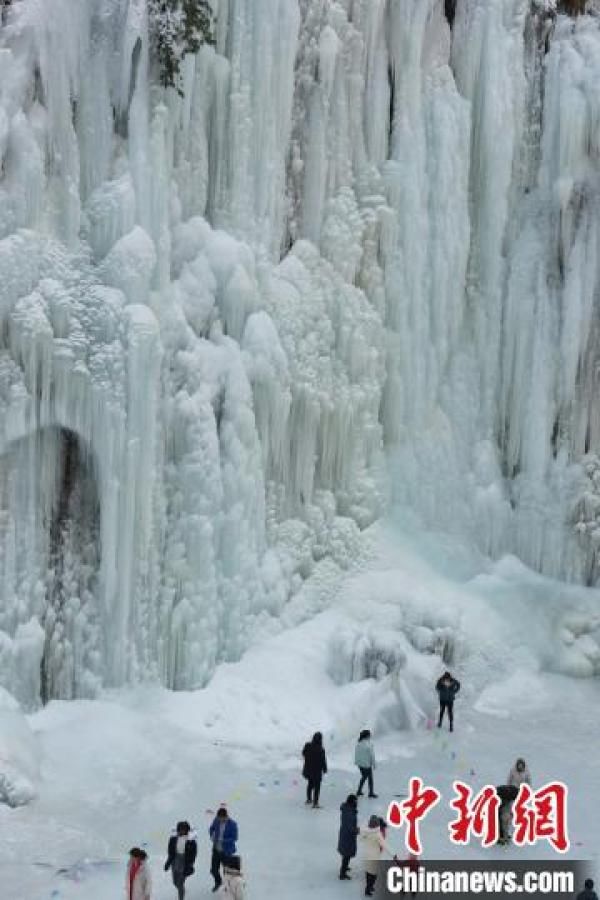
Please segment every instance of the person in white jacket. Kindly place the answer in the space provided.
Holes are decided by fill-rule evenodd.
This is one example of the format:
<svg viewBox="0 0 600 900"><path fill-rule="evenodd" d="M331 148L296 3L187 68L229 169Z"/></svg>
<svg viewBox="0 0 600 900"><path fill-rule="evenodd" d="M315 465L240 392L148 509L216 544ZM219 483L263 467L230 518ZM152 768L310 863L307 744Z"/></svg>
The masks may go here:
<svg viewBox="0 0 600 900"><path fill-rule="evenodd" d="M360 733L358 741L355 748L355 763L360 770L361 776L357 792L357 796L362 796L362 790L366 781L368 781L369 797L376 798L377 794L374 793L373 772L376 766L375 755L371 739L371 732L365 729Z"/></svg>
<svg viewBox="0 0 600 900"><path fill-rule="evenodd" d="M376 815L370 815L367 828L361 829L360 836L366 882L365 891L365 896L373 896L378 871L377 864L384 852L396 859L387 846L382 830L382 820Z"/></svg>
<svg viewBox="0 0 600 900"><path fill-rule="evenodd" d="M127 869L125 888L127 900L151 900L151 892L152 888L151 877L147 861L147 855L145 851L137 847L133 847L130 851Z"/></svg>
<svg viewBox="0 0 600 900"><path fill-rule="evenodd" d="M241 861L239 856L227 857L227 861L223 863L223 884L222 895L233 900L244 900L245 892L245 882L241 870Z"/></svg>

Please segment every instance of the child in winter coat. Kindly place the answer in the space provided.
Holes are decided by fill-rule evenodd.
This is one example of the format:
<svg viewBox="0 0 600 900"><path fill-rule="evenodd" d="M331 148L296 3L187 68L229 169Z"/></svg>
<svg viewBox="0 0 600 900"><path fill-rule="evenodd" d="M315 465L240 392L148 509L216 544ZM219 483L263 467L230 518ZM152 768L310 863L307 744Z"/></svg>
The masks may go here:
<svg viewBox="0 0 600 900"><path fill-rule="evenodd" d="M185 880L194 873L194 864L197 853L197 843L194 835L191 831L189 823L185 821L177 823L176 831L171 836L168 843L167 858L164 867L165 871L171 869L173 882L178 892L178 900L184 900L185 894Z"/></svg>
<svg viewBox="0 0 600 900"><path fill-rule="evenodd" d="M151 878L149 869L147 863L147 856L146 852L136 846L130 850L126 876L126 882L125 887L127 900L151 900Z"/></svg>
<svg viewBox="0 0 600 900"><path fill-rule="evenodd" d="M357 792L357 796L362 796L362 789L366 781L368 781L369 797L374 798L378 796L374 793L373 776L373 771L376 765L374 750L371 741L371 732L365 729L360 733L358 741L355 748L355 763L360 770L361 776Z"/></svg>
<svg viewBox="0 0 600 900"><path fill-rule="evenodd" d="M367 828L361 831L361 838L366 881L365 892L365 896L372 896L374 892L375 884L377 876L377 863L380 859L383 852L392 855L386 843L381 827L381 819L376 815L371 815ZM393 855L394 861L398 859Z"/></svg>
<svg viewBox="0 0 600 900"><path fill-rule="evenodd" d="M227 858L227 862L223 864L223 895L234 900L244 900L245 890L245 882L241 870L241 861L239 856L232 856Z"/></svg>

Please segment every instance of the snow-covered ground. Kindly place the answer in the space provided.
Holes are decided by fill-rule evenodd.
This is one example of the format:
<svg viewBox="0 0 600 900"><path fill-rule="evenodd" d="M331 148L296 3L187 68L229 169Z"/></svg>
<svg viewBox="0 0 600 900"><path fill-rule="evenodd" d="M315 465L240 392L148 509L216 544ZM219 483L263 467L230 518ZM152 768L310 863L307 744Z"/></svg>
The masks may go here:
<svg viewBox="0 0 600 900"><path fill-rule="evenodd" d="M106 900L121 897L127 849L134 844L145 844L151 860L156 900L171 898L175 893L162 867L168 833L178 818L189 818L200 835L197 874L188 883L190 900L210 896L208 824L217 805L225 800L240 826L240 850L248 879L248 897L325 898L359 896L360 863L354 865L355 883L339 883L336 848L339 804L356 786L352 747L360 727L373 727L380 764L375 774L379 800L362 799L359 814L362 823L372 810L384 814L391 798L405 790L408 777L417 773L449 797L451 781L458 776L477 786L502 782L518 754L528 759L535 785L560 777L570 786L571 856L597 860L600 831L593 798L600 795L600 760L596 751L599 682L548 671L544 643L551 640L558 608L566 615L597 601L597 593L545 581L509 560L487 566L437 539L415 551L407 537L401 542L381 534L373 567L347 581L334 606L253 646L239 663L222 665L205 691L172 693L154 686L107 694L97 701L54 702L30 718L41 761L37 800L20 810L0 806L0 876L3 900ZM444 666L433 650L436 640L445 640L446 651L456 654L452 668L464 684L456 710L457 727L453 736L430 726L435 707L433 680ZM330 767L322 793L323 810L305 808L299 757L302 744L317 728L324 732ZM443 803L423 824L425 857L451 858L460 852L447 841L446 827L451 813ZM504 857L554 857L549 845L501 850ZM471 847L469 857L495 857L499 851ZM389 841L400 850L403 832L395 832ZM384 673L400 664L399 676Z"/></svg>

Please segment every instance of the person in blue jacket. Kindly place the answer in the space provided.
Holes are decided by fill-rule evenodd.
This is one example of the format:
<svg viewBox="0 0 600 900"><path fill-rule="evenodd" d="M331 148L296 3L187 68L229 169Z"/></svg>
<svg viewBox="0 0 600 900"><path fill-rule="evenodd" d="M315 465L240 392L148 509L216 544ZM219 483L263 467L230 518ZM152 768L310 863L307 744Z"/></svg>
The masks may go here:
<svg viewBox="0 0 600 900"><path fill-rule="evenodd" d="M220 870L222 864L226 865L229 858L236 855L236 843L238 839L238 827L236 822L230 818L225 807L220 807L209 829L209 834L213 844L211 864L211 873L215 881L213 892L217 891L223 883Z"/></svg>
<svg viewBox="0 0 600 900"><path fill-rule="evenodd" d="M460 682L452 676L450 672L446 671L436 683L436 689L439 699L440 707L438 727L441 727L444 713L447 709L449 722L449 730L453 732L453 706L456 695L460 689Z"/></svg>

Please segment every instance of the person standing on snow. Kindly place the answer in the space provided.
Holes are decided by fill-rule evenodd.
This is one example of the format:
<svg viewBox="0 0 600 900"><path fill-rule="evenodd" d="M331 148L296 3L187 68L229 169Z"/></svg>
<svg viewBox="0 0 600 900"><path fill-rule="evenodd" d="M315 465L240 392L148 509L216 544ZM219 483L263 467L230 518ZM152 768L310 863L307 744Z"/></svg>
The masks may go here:
<svg viewBox="0 0 600 900"><path fill-rule="evenodd" d="M392 855L386 844L385 840L381 827L381 820L379 816L375 815L370 816L367 829L362 830L360 835L362 844L363 857L366 883L365 888L365 896L373 896L377 876L377 864L383 852ZM393 859L397 862L397 858L394 854Z"/></svg>
<svg viewBox="0 0 600 900"><path fill-rule="evenodd" d="M512 806L519 792L519 788L513 785L501 785L496 787L496 793L500 800L500 804L498 808L498 829L499 835L498 840L498 844L503 845L510 843L511 838L510 834L511 814Z"/></svg>
<svg viewBox="0 0 600 900"><path fill-rule="evenodd" d="M460 689L460 683L452 676L450 672L446 671L436 683L436 689L439 698L440 708L438 724L438 728L441 727L444 713L447 709L448 715L450 732L453 732L453 706L456 695Z"/></svg>
<svg viewBox="0 0 600 900"><path fill-rule="evenodd" d="M323 745L322 733L316 732L313 736L312 740L304 745L303 752L304 762L302 775L307 779L306 805L312 804L313 808L320 808L319 802L321 783L323 775L327 773L327 764L325 751Z"/></svg>
<svg viewBox="0 0 600 900"><path fill-rule="evenodd" d="M225 807L221 805L209 829L209 834L213 844L211 863L211 873L215 881L213 892L217 891L223 882L220 872L221 865L227 864L228 858L235 856L236 852L236 843L238 839L238 827L236 822L230 818Z"/></svg>
<svg viewBox="0 0 600 900"><path fill-rule="evenodd" d="M126 876L126 883L125 887L127 900L151 900L151 878L149 869L147 863L147 855L145 851L137 847L135 847L130 850Z"/></svg>
<svg viewBox="0 0 600 900"><path fill-rule="evenodd" d="M531 786L531 776L525 760L522 758L518 758L509 773L506 784L519 788L521 784L525 783Z"/></svg>
<svg viewBox="0 0 600 900"><path fill-rule="evenodd" d="M594 880L587 878L584 883L584 890L580 892L577 896L576 900L598 900L597 894L594 890Z"/></svg>
<svg viewBox="0 0 600 900"><path fill-rule="evenodd" d="M510 789L514 795L514 799L504 799L499 810L499 822L500 834L499 843L506 844L510 842L511 838L512 811L515 799L522 783L531 785L531 776L524 758L518 758L509 773L506 783L505 796L508 798Z"/></svg>
<svg viewBox="0 0 600 900"><path fill-rule="evenodd" d="M232 899L230 900L244 900L245 888L245 884L241 869L241 861L239 856L232 856L227 858L227 861L223 863L223 895Z"/></svg>
<svg viewBox="0 0 600 900"><path fill-rule="evenodd" d="M374 794L373 774L376 764L374 750L371 741L371 732L368 730L362 730L355 748L355 763L360 770L361 776L357 792L357 796L362 796L362 790L366 781L368 781L369 797L375 798L379 795Z"/></svg>
<svg viewBox="0 0 600 900"><path fill-rule="evenodd" d="M171 836L168 843L167 858L164 867L165 872L171 869L173 883L178 892L178 900L184 900L185 894L185 880L194 873L194 864L197 853L197 843L195 839L195 835L191 833L190 824L186 821L181 821L176 825L176 830Z"/></svg>
<svg viewBox="0 0 600 900"><path fill-rule="evenodd" d="M340 807L340 825L338 843L338 852L342 858L341 866L339 876L340 880L347 880L351 878L348 873L350 860L356 855L357 849L357 836L360 830L357 824L357 797L351 793Z"/></svg>

